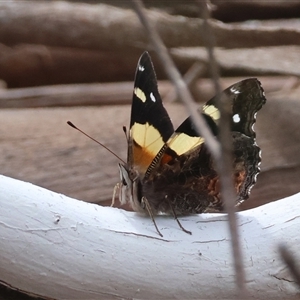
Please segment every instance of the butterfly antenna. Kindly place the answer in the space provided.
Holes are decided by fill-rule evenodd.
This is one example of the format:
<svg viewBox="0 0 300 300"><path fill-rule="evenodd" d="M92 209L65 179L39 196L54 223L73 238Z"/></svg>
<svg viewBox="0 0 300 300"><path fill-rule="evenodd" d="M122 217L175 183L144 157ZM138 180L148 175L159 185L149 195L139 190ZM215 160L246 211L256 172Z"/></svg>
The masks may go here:
<svg viewBox="0 0 300 300"><path fill-rule="evenodd" d="M103 144L92 137L74 125L72 122L68 121L67 120L67 124L73 128L77 130L95 142L104 148L108 151L124 164L126 164L123 159L122 159L116 154L111 150Z"/></svg>
<svg viewBox="0 0 300 300"><path fill-rule="evenodd" d="M128 144L129 142L129 138L126 126L123 126L123 131L125 135L127 142Z"/></svg>

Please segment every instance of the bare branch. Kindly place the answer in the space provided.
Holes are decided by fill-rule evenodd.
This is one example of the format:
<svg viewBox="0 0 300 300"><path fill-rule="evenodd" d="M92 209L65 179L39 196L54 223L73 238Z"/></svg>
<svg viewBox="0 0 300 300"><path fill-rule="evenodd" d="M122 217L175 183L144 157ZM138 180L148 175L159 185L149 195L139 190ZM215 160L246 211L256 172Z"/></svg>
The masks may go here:
<svg viewBox="0 0 300 300"><path fill-rule="evenodd" d="M183 78L188 88L193 89L197 91L196 81L206 70L204 69L206 69L203 63L196 61L188 70L184 75ZM171 102L176 100L177 98L175 94L173 89L171 90L170 90L168 94L164 97L164 101Z"/></svg>
<svg viewBox="0 0 300 300"><path fill-rule="evenodd" d="M219 81L219 70L217 62L214 55L214 51L215 41L212 29L208 22L209 17L208 2L199 0L200 5L204 20L202 30L204 40L206 40L207 49L209 60L209 66L216 93L218 106L220 110L221 114L219 128L219 135L221 150L221 156L217 163L217 167L220 178L221 186L221 192L225 206L225 208L228 214L229 227L231 235L232 255L233 255L235 272L237 286L243 298L246 294L245 279L245 272L243 266L243 262L236 217L235 212L235 195L232 180L232 176L228 176L228 174L232 174L232 138L230 128L230 120L227 107L229 106L228 98L221 95L221 87Z"/></svg>
<svg viewBox="0 0 300 300"><path fill-rule="evenodd" d="M280 245L279 248L279 250L281 257L288 267L290 271L295 279L299 289L300 289L300 272L298 264L297 266L297 261L296 259L290 250L284 245Z"/></svg>
<svg viewBox="0 0 300 300"><path fill-rule="evenodd" d="M183 218L184 226L194 231L192 236L186 234L174 225L173 217L162 216L157 220L159 228L163 231L164 238L160 238L153 227L151 219L142 217L135 213L109 207L104 207L76 200L31 184L0 175L0 228L1 232L0 271L0 281L25 292L53 299L78 300L83 299L195 299L242 299L235 294L232 267L232 258L228 250L230 235L225 225L226 217L222 214L208 214L196 215ZM250 299L300 299L293 280L286 271L276 251L270 251L278 241L282 240L282 228L284 228L284 235L292 247L298 247L299 210L300 194L292 197L248 211L239 213L240 226L243 231L243 242L245 246L249 285Z"/></svg>

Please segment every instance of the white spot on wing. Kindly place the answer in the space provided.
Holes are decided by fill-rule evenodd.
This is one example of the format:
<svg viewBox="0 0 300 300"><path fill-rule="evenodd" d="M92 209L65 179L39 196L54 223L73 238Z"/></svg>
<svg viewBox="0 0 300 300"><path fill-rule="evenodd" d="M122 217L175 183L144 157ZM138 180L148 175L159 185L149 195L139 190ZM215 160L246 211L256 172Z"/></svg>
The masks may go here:
<svg viewBox="0 0 300 300"><path fill-rule="evenodd" d="M241 93L237 88L236 90L233 86L230 90L233 94L237 94Z"/></svg>
<svg viewBox="0 0 300 300"><path fill-rule="evenodd" d="M150 96L151 100L154 102L156 102L156 99L152 92L151 91Z"/></svg>
<svg viewBox="0 0 300 300"><path fill-rule="evenodd" d="M145 70L145 67L141 65L139 65L138 70L142 72Z"/></svg>
<svg viewBox="0 0 300 300"><path fill-rule="evenodd" d="M239 123L240 121L240 116L237 114L233 115L232 119L233 117L233 122L235 123Z"/></svg>

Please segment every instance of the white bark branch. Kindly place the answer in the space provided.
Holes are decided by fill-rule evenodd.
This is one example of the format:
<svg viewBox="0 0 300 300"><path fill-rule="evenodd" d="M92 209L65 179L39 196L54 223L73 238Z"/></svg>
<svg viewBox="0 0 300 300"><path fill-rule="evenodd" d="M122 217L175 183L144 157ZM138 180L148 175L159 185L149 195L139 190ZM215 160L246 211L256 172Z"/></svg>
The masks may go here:
<svg viewBox="0 0 300 300"><path fill-rule="evenodd" d="M115 208L103 207L73 199L18 180L0 175L0 281L27 292L56 299L105 299L134 298L152 299L165 298L212 298L233 298L235 294L235 284L226 214L205 214L180 218L184 227L193 232L191 237L179 229L177 224L171 217L159 216L156 221L164 237L160 238L149 218ZM256 298L279 298L295 296L297 291L295 283L280 258L277 247L279 243L286 242L295 251L299 246L300 206L300 194L250 210L238 213L238 221L240 228L248 291Z"/></svg>

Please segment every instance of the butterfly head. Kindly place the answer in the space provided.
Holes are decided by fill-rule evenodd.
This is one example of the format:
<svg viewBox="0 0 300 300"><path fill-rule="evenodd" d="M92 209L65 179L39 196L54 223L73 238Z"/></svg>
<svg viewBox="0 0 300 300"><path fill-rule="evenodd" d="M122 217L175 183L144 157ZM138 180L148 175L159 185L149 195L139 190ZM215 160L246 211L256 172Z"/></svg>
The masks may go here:
<svg viewBox="0 0 300 300"><path fill-rule="evenodd" d="M144 202L142 200L141 187L142 187L139 175L137 171L122 164L119 164L120 180L119 201L120 199L121 204L129 203L134 211L143 212L144 212L145 206Z"/></svg>

